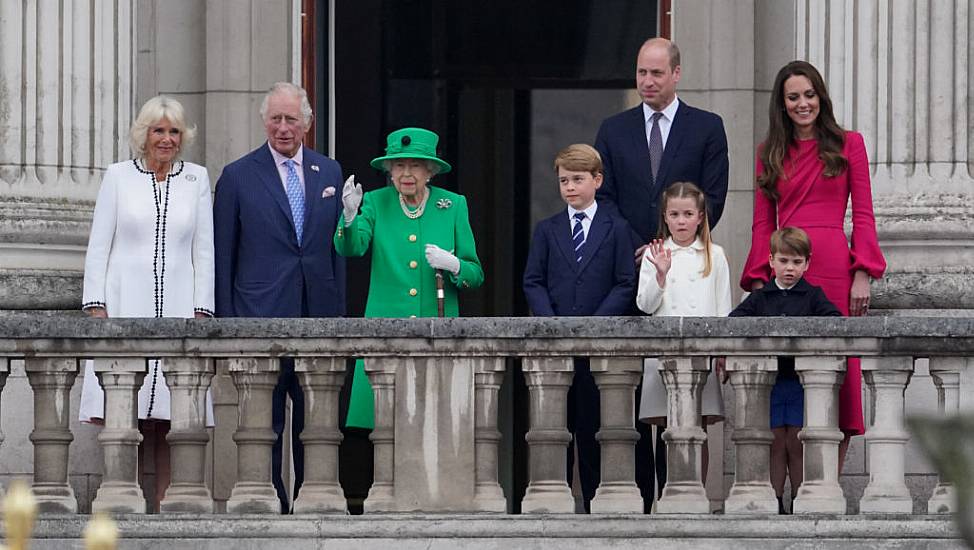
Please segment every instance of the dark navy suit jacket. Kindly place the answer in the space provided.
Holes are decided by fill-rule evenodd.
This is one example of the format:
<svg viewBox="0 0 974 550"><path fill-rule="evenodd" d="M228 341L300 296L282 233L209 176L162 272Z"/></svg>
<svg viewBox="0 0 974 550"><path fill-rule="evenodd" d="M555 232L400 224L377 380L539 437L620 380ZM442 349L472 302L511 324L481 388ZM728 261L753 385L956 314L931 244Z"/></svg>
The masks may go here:
<svg viewBox="0 0 974 550"><path fill-rule="evenodd" d="M523 278L523 288L528 304L535 316L603 316L628 314L634 297L635 274L633 254L632 230L611 204L600 204L593 219L583 249L583 260L577 264L571 235L573 229L566 209L538 223L535 229Z"/></svg>
<svg viewBox="0 0 974 550"><path fill-rule="evenodd" d="M710 227L714 227L721 216L728 187L728 160L726 136L721 118L716 114L692 107L681 100L669 132L655 184L651 181L651 169L644 114L642 104L604 120L596 136L595 147L601 154L604 166L604 181L597 193L598 200L608 199L616 204L637 235L637 246L657 237L661 192L673 182L689 181L700 187L707 197Z"/></svg>
<svg viewBox="0 0 974 550"><path fill-rule="evenodd" d="M297 242L290 205L267 143L225 167L216 187L214 209L216 312L220 317L329 317L345 315L345 260L335 252L332 242L341 211L342 174L339 163L306 147L302 153L306 203L302 242Z"/></svg>

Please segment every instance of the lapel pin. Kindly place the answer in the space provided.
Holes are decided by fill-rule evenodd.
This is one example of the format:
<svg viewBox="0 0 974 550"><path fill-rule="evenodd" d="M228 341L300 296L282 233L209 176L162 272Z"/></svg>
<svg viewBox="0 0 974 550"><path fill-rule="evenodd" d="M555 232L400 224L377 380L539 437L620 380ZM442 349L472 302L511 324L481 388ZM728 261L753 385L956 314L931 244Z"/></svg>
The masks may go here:
<svg viewBox="0 0 974 550"><path fill-rule="evenodd" d="M187 180L191 182L193 182L197 179L195 175L191 174L187 174L186 177Z"/></svg>
<svg viewBox="0 0 974 550"><path fill-rule="evenodd" d="M311 165L311 170L315 172L319 172L319 166L317 165Z"/></svg>

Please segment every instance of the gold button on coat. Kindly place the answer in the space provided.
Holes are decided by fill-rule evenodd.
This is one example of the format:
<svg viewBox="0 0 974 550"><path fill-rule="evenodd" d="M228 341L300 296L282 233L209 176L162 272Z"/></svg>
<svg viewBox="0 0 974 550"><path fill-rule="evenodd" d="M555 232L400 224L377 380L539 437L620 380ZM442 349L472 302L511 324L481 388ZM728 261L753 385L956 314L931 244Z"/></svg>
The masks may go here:
<svg viewBox="0 0 974 550"><path fill-rule="evenodd" d="M417 241L417 237L415 234L411 234L408 238L410 242L415 242Z"/></svg>
<svg viewBox="0 0 974 550"><path fill-rule="evenodd" d="M418 266L418 262L414 260L413 260L409 262L409 267L412 269L416 269Z"/></svg>
<svg viewBox="0 0 974 550"><path fill-rule="evenodd" d="M416 296L418 293L417 289L413 288L409 291L410 296Z"/></svg>

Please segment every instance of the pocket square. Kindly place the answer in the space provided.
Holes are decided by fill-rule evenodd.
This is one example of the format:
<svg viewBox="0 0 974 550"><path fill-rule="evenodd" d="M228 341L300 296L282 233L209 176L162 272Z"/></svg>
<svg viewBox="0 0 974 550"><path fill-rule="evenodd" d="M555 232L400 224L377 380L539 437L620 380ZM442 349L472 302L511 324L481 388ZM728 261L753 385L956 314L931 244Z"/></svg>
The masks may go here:
<svg viewBox="0 0 974 550"><path fill-rule="evenodd" d="M336 189L333 185L328 187L324 188L321 196L324 198L330 197L335 195L336 191Z"/></svg>

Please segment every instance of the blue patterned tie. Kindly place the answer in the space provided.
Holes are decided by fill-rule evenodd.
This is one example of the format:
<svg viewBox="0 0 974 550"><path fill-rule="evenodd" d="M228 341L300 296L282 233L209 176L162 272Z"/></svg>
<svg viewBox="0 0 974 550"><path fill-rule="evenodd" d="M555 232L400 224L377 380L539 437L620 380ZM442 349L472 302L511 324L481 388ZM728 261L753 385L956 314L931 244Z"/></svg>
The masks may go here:
<svg viewBox="0 0 974 550"><path fill-rule="evenodd" d="M575 221L572 232L572 237L577 263L581 263L582 259L582 250L585 240L585 236L582 221L586 218L586 214L583 212L578 212L574 214Z"/></svg>
<svg viewBox="0 0 974 550"><path fill-rule="evenodd" d="M295 169L295 162L291 159L284 161L287 168L286 191L292 214L298 243L302 240L304 218L305 202L305 198L304 191Z"/></svg>
<svg viewBox="0 0 974 550"><path fill-rule="evenodd" d="M664 150L659 121L663 114L659 112L654 112L652 116L652 126L650 131L649 148L649 152L651 163L652 182L655 184Z"/></svg>

